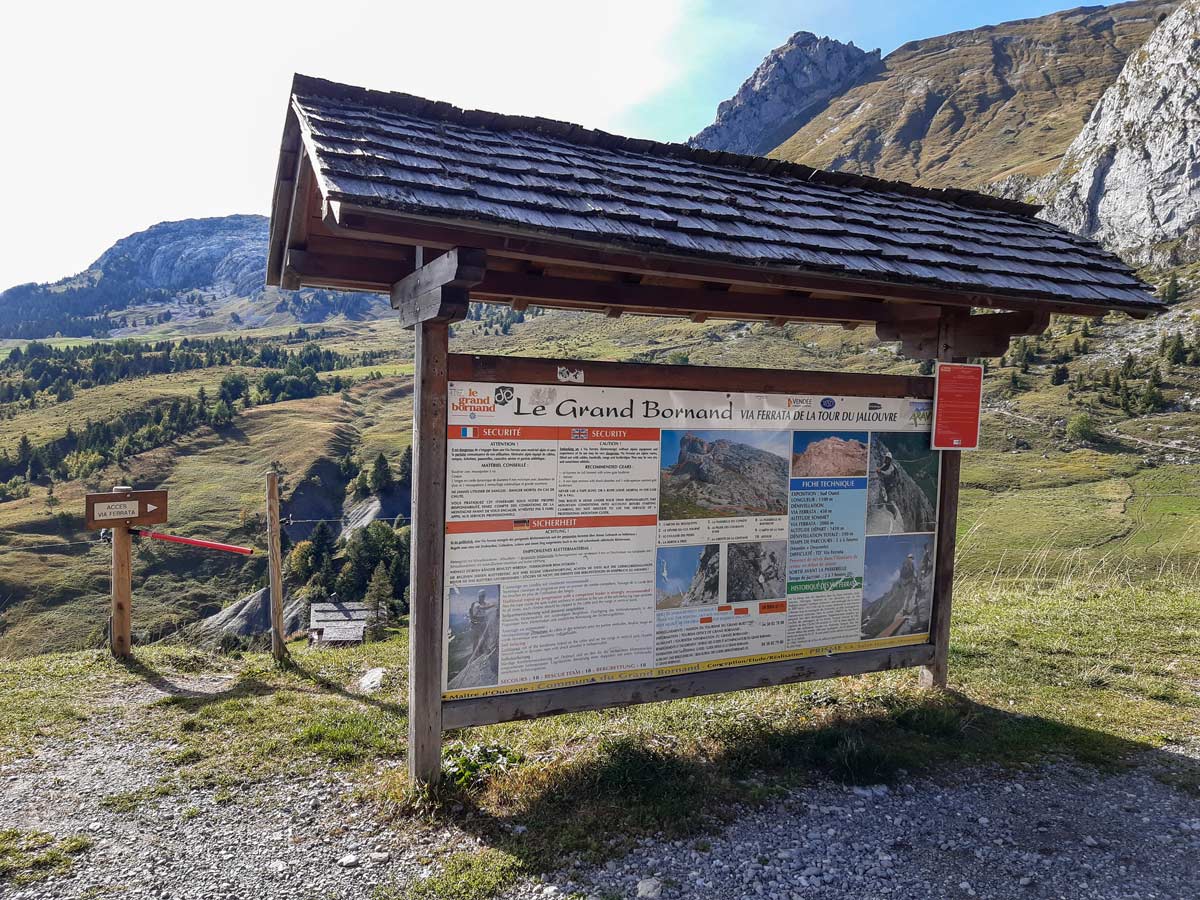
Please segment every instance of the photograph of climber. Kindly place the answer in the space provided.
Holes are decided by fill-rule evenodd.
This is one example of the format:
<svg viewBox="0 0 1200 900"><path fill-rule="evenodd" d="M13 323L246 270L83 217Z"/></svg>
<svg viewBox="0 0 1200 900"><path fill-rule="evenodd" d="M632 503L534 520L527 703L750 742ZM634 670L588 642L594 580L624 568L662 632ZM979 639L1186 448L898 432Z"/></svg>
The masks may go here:
<svg viewBox="0 0 1200 900"><path fill-rule="evenodd" d="M938 476L940 453L929 448L930 439L927 432L873 432L870 437L867 508L867 535L931 532L935 529Z"/></svg>
<svg viewBox="0 0 1200 900"><path fill-rule="evenodd" d="M449 592L449 637L447 671L447 689L454 690L497 685L499 673L500 585L452 586Z"/></svg>
<svg viewBox="0 0 1200 900"><path fill-rule="evenodd" d="M866 544L862 612L862 641L928 632L933 590L934 542L932 534L867 537Z"/></svg>

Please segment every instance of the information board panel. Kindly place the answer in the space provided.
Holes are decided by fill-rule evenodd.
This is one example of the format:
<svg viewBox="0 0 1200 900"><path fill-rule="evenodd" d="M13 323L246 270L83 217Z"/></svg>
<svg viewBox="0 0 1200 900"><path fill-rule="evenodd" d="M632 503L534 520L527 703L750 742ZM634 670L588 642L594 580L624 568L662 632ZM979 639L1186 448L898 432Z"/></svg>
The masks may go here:
<svg viewBox="0 0 1200 900"><path fill-rule="evenodd" d="M649 677L928 642L933 597L940 454L930 449L931 402L927 399L776 394L451 380L448 391L443 697L451 700Z"/></svg>

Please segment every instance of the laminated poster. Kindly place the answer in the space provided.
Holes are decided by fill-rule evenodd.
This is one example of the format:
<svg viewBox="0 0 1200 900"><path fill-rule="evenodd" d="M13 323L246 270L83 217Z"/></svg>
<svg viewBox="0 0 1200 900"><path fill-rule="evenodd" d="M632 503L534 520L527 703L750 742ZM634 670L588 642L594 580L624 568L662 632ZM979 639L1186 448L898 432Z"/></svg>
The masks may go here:
<svg viewBox="0 0 1200 900"><path fill-rule="evenodd" d="M927 642L931 616L940 453L930 449L931 402L927 400L464 382L449 383L445 563L444 696L449 700L661 675Z"/></svg>

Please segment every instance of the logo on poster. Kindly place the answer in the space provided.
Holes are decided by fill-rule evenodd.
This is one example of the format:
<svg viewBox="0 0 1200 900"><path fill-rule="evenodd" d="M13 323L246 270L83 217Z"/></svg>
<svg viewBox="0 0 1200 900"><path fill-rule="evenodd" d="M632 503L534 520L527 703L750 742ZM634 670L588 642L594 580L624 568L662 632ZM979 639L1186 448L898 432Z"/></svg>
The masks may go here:
<svg viewBox="0 0 1200 900"><path fill-rule="evenodd" d="M825 397L820 402L820 404L823 409L830 410L836 406L836 400L831 397Z"/></svg>
<svg viewBox="0 0 1200 900"><path fill-rule="evenodd" d="M496 402L494 397L481 395L475 389L468 389L453 398L450 405L451 412L468 414L469 418L474 419L477 413L496 413Z"/></svg>
<svg viewBox="0 0 1200 900"><path fill-rule="evenodd" d="M910 421L914 427L926 427L931 425L932 421L932 401L921 400L919 401L909 401L910 411Z"/></svg>
<svg viewBox="0 0 1200 900"><path fill-rule="evenodd" d="M497 405L502 406L507 405L513 398L515 393L513 387L509 386L497 386L494 393L495 401Z"/></svg>

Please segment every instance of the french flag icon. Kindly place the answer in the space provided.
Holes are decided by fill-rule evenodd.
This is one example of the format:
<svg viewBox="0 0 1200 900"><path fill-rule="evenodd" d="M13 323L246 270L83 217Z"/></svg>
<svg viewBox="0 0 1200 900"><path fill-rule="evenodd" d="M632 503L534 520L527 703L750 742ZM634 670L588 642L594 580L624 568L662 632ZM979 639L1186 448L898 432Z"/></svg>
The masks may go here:
<svg viewBox="0 0 1200 900"><path fill-rule="evenodd" d="M460 436L463 438L470 438L474 436L474 429L471 427L462 427Z"/></svg>

